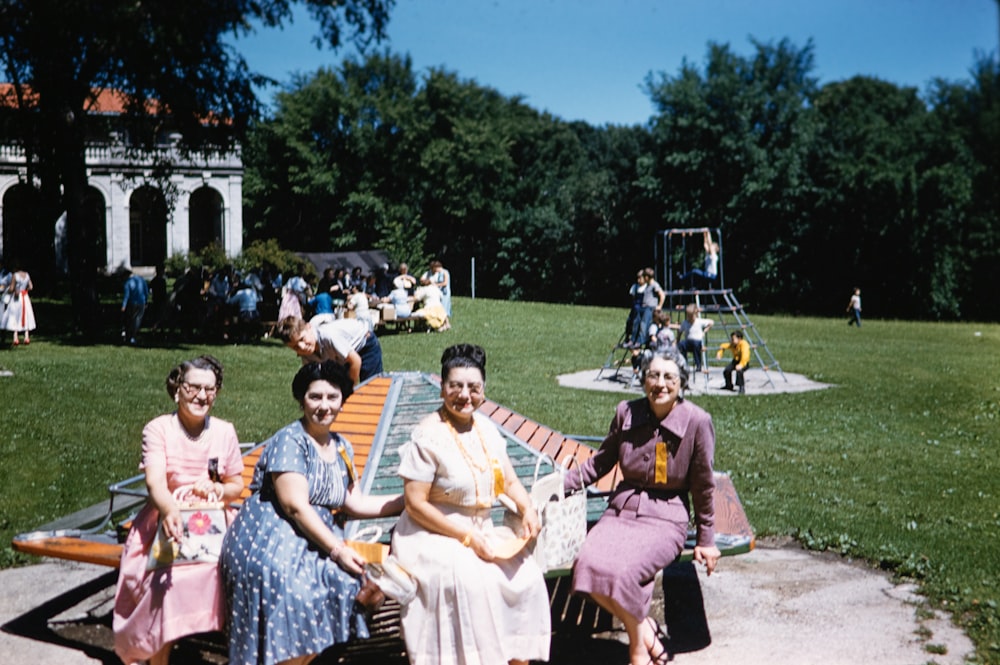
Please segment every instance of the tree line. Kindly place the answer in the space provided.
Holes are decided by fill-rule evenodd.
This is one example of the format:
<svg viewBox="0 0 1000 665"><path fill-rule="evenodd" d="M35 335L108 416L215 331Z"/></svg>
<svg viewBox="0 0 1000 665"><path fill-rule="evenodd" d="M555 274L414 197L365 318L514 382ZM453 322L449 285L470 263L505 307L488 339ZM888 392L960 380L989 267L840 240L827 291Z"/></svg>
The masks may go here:
<svg viewBox="0 0 1000 665"><path fill-rule="evenodd" d="M685 61L676 74L651 73L643 84L655 110L646 125L597 127L581 122L568 122L441 68L418 74L407 56L384 51L300 76L276 96L273 114L251 127L244 148L247 239L275 238L289 249L383 249L398 260L418 265L435 255L450 268L456 293L468 293L474 276L477 296L584 304L623 305L637 269L653 263L656 233L668 228L719 227L723 235L726 282L754 311L823 314L842 311L854 285L863 288L866 312L879 317L997 320L1000 302L988 294L1000 254L1000 69L996 56L977 55L967 81L931 81L924 92L866 76L820 85L814 76L813 43L798 47L785 40L775 43L752 42L752 54L743 57L726 45L710 44L702 66Z"/></svg>

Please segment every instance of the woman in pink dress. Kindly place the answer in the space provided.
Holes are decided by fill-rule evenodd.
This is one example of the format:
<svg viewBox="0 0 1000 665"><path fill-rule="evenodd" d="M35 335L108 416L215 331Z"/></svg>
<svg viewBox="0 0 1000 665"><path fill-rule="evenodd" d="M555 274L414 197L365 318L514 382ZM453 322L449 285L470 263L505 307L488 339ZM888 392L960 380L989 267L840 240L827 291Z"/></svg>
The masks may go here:
<svg viewBox="0 0 1000 665"><path fill-rule="evenodd" d="M141 468L145 473L149 499L134 521L124 546L116 592L113 622L115 651L126 664L148 661L152 665L168 664L172 644L184 636L221 629L224 624L224 601L217 563L190 563L147 570L147 563L160 518L169 537L179 541L184 533L179 509L172 492L180 486L193 485L193 493L200 497L216 496L227 502L237 499L243 490L243 463L235 429L230 422L208 416L223 381L223 368L216 358L205 355L183 362L172 370L166 380L167 392L177 404L176 412L153 419L144 427Z"/></svg>

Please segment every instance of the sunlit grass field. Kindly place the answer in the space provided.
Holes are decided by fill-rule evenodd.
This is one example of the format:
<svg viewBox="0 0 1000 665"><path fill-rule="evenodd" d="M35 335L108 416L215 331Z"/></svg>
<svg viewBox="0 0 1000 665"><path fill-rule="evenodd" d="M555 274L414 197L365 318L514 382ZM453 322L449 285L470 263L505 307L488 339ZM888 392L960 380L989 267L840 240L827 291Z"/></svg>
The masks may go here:
<svg viewBox="0 0 1000 665"><path fill-rule="evenodd" d="M693 398L714 416L718 440L715 467L730 472L758 536L792 534L810 548L834 550L917 580L933 604L952 611L977 644L979 662L1000 662L1000 449L1000 324L940 324L866 319L861 329L849 328L843 318L826 319L758 316L749 313L783 369L835 386L817 392ZM30 347L7 350L9 335L0 348L0 368L14 373L0 379L0 567L29 562L9 548L11 536L105 499L107 484L137 474L142 424L173 406L164 389L165 374L178 361L207 351L224 362L227 376L213 413L234 423L242 441L259 441L299 415L289 387L299 359L273 340L250 346L176 344L154 339L145 348L77 344L65 331L65 303L35 301L39 325ZM487 396L560 432L598 436L605 432L619 395L559 387L557 375L600 367L624 326L625 310L456 298L453 331L382 336L386 370L437 371L440 352L448 344L461 341L480 343L488 350Z"/></svg>

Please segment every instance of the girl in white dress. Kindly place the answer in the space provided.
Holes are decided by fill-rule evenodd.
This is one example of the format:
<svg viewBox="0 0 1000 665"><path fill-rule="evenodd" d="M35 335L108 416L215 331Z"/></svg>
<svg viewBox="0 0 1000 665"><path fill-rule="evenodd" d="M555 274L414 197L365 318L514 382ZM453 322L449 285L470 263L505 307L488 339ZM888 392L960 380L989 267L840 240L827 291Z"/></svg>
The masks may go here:
<svg viewBox="0 0 1000 665"><path fill-rule="evenodd" d="M30 331L36 328L35 317L29 294L33 287L30 276L26 271L18 269L14 272L5 292L11 296L8 304L2 315L2 328L13 332L13 345L17 347L20 343L18 332L24 332L24 344L30 344Z"/></svg>

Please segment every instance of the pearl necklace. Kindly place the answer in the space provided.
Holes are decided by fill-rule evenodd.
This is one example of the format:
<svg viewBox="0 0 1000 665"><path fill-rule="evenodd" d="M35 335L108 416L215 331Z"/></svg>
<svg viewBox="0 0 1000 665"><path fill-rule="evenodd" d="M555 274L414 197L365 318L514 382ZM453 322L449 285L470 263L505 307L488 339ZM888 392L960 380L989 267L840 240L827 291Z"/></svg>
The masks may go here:
<svg viewBox="0 0 1000 665"><path fill-rule="evenodd" d="M479 480L481 475L493 466L493 462L477 422L473 417L472 424L478 439L486 461L485 463L477 463L463 444L458 432L442 407L439 414L448 427L457 446L472 474L475 492L476 507L483 508L491 508L493 499L492 486L488 502L480 498L480 487Z"/></svg>

